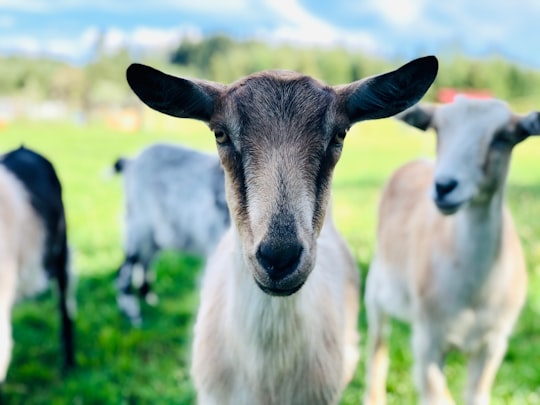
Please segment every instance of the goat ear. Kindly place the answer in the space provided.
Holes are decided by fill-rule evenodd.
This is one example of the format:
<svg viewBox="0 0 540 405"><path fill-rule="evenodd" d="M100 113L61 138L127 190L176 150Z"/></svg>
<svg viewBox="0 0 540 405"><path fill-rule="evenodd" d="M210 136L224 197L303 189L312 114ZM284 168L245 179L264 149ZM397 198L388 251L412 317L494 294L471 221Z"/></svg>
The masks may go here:
<svg viewBox="0 0 540 405"><path fill-rule="evenodd" d="M522 140L529 136L540 135L540 112L534 111L519 119L517 123L517 131L521 138L520 140Z"/></svg>
<svg viewBox="0 0 540 405"><path fill-rule="evenodd" d="M435 106L421 105L418 104L394 116L395 118L400 120L408 124L421 130L426 131L430 127L435 109Z"/></svg>
<svg viewBox="0 0 540 405"><path fill-rule="evenodd" d="M438 72L438 60L433 55L416 59L394 71L368 78L337 89L339 95L346 97L345 104L346 112L351 122L363 120L384 118L392 116L414 105L422 98L433 82Z"/></svg>
<svg viewBox="0 0 540 405"><path fill-rule="evenodd" d="M172 116L183 118L192 118L208 122L213 114L215 101L220 92L220 85L208 82L184 79L166 74L149 66L138 64L131 64L126 71L126 77L129 85L136 95L146 104L153 109Z"/></svg>

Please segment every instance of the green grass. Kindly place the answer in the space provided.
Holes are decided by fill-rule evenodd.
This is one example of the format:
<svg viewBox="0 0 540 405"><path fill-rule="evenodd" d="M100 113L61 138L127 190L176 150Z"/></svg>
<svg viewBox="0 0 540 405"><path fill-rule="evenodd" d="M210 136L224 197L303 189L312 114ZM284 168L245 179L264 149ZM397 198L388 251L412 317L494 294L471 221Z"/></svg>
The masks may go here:
<svg viewBox="0 0 540 405"><path fill-rule="evenodd" d="M201 264L199 259L168 252L160 257L157 264L158 279L154 287L161 300L157 307L143 306L145 325L140 329L133 329L117 312L113 284L114 272L121 261L122 221L122 191L120 179L104 177L103 173L119 155L131 155L152 142L163 140L179 142L203 149L214 149L212 136L203 124L151 116L143 131L133 134L122 133L100 126L79 127L68 123L15 123L0 132L0 149L4 150L24 144L41 152L52 160L63 183L70 242L74 250L74 267L79 276L77 332L77 358L79 366L73 373L61 374L58 341L59 325L54 291L20 304L15 308L13 318L15 346L5 389L6 404L194 404L194 392L189 376L191 328L198 301L197 287ZM381 185L395 168L410 159L421 156L433 156L433 134L415 131L391 120L358 124L347 138L344 153L335 173L333 210L336 222L348 241L364 276L373 251L376 206ZM525 249L529 266L529 296L494 387L494 404L540 404L540 370L538 352L540 348L540 164L540 140L531 139L517 148L509 179L508 196ZM410 373L412 358L409 346L409 327L395 322L391 342L391 363L388 384L388 404L413 404L416 400ZM451 355L446 370L451 388L459 402L464 380L463 357ZM342 404L359 404L363 392L364 362L362 358L354 380L344 394ZM364 347L366 322L362 311L360 323Z"/></svg>

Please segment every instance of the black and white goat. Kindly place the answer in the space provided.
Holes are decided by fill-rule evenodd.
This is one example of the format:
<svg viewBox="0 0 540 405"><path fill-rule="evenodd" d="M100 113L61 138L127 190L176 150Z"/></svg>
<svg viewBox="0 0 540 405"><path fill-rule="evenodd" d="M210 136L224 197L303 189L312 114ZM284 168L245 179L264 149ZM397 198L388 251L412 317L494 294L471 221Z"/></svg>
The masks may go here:
<svg viewBox="0 0 540 405"><path fill-rule="evenodd" d="M230 224L229 213L225 197L224 175L218 156L188 148L170 144L155 144L146 148L136 157L132 159L119 158L114 166L116 172L123 173L125 190L125 238L124 245L125 259L118 272L117 281L118 294L117 299L120 308L129 318L135 326L141 323L140 305L138 300L133 293L133 286L137 274L134 270L138 268L143 276L139 283L139 294L150 303L155 302L156 296L151 292L149 270L152 261L161 249L171 249L207 258L212 252Z"/></svg>
<svg viewBox="0 0 540 405"><path fill-rule="evenodd" d="M0 156L0 384L4 383L10 361L13 344L11 328L11 309L17 300L34 295L47 287L49 279L53 279L58 283L62 329L61 337L64 353L64 365L69 368L75 364L74 347L74 316L75 310L74 279L70 271L66 229L66 223L60 182L51 163L41 155L23 146Z"/></svg>

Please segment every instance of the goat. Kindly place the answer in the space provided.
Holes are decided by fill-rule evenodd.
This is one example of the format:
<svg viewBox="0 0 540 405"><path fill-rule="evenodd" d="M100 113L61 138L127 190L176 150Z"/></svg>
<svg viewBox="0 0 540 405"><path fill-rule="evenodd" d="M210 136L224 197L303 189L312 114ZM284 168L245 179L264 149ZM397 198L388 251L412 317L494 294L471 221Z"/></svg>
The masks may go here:
<svg viewBox="0 0 540 405"><path fill-rule="evenodd" d="M416 103L428 89L436 76L438 65L436 57L426 57L411 62L395 71L346 85L330 87L308 76L288 71L266 71L252 74L228 86L206 81L173 77L145 65L133 64L127 69L127 81L140 99L154 109L175 116L206 121L214 132L220 159L225 172L225 188L232 224L208 262L202 282L200 304L194 330L192 373L200 404L259 404L263 405L292 404L328 405L337 403L343 390L354 373L359 355L357 323L360 301L359 272L347 245L334 226L329 207L332 173L341 153L347 129L357 121L391 116Z"/></svg>
<svg viewBox="0 0 540 405"><path fill-rule="evenodd" d="M468 404L488 404L493 381L505 353L509 336L524 303L527 278L523 251L510 214L504 202L505 185L513 147L530 135L540 134L540 114L535 112L523 117L513 114L505 103L496 99L476 100L459 97L451 105L418 105L397 116L402 120L422 130L435 129L437 136L437 155L435 164L426 160L413 161L398 169L389 180L382 193L379 207L376 252L367 275L365 298L368 322L369 352L365 404L385 404L385 383L388 365L387 342L390 315L412 324L412 347L415 361L414 378L423 404L453 404L443 373L444 356L450 349L459 349L468 356L468 378L465 396Z"/></svg>
<svg viewBox="0 0 540 405"><path fill-rule="evenodd" d="M114 166L117 173L124 173L125 199L125 238L124 247L125 259L118 272L116 281L117 287L117 300L120 308L129 318L134 326L142 323L139 303L132 291L133 271L138 266L142 267L142 283L139 288L140 294L149 302L155 302L155 296L151 291L148 269L158 252L163 249L172 249L201 256L205 258L209 256L230 224L229 214L225 199L224 177L218 156L171 144L155 144L146 148L133 159L122 158L117 160Z"/></svg>
<svg viewBox="0 0 540 405"><path fill-rule="evenodd" d="M75 365L74 346L74 316L75 312L74 279L70 271L66 229L66 223L60 182L51 163L41 155L23 146L0 156L0 386L5 380L11 357L12 346L11 317L12 308L17 300L37 294L47 287L48 279L53 279L58 283L62 329L61 340L64 352L64 366L69 368Z"/></svg>

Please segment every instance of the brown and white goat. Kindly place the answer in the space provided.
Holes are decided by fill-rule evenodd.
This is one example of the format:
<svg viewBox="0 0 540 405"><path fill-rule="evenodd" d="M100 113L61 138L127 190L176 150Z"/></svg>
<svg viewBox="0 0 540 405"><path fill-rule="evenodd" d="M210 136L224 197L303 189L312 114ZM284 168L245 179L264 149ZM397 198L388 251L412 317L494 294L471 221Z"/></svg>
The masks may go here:
<svg viewBox="0 0 540 405"><path fill-rule="evenodd" d="M510 214L504 202L505 185L513 147L530 135L540 134L540 113L534 112L524 117L513 114L505 103L499 100L473 100L459 97L454 103L440 106L414 106L397 117L422 130L433 128L437 134L437 156L435 164L421 160L410 162L397 170L386 185L380 201L376 253L368 273L366 285L366 303L369 331L366 404L385 404L385 383L388 365L387 342L389 316L412 323L412 345L415 362L414 375L422 404L453 404L443 373L444 355L453 348L463 351L468 358L467 404L488 404L493 381L507 348L507 341L525 300L527 276L522 248Z"/></svg>
<svg viewBox="0 0 540 405"><path fill-rule="evenodd" d="M202 285L200 306L195 327L192 372L200 404L240 405L335 404L354 372L358 357L359 274L352 256L342 238L335 228L328 208L333 169L340 157L347 129L357 121L391 116L416 103L430 86L437 73L437 58L427 57L413 61L395 71L338 87L327 86L307 76L287 71L266 71L248 76L228 86L201 80L191 80L170 76L146 66L134 64L127 71L128 82L141 100L156 110L178 117L198 119L207 122L214 132L220 159L225 171L226 192L232 223L206 268Z"/></svg>

